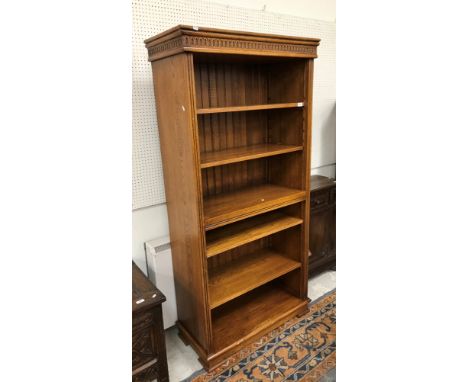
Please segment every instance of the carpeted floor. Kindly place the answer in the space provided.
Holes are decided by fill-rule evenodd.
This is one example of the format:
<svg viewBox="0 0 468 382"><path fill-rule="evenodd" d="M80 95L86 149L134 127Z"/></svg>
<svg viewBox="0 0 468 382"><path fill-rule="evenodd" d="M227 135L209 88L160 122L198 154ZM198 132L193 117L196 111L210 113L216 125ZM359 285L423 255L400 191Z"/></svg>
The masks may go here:
<svg viewBox="0 0 468 382"><path fill-rule="evenodd" d="M328 382L335 381L336 349L336 292L334 290L309 305L309 312L298 318L292 319L259 340L247 348L243 349L219 367L209 373L201 370L185 380L187 382L249 382L272 381L307 381Z"/></svg>

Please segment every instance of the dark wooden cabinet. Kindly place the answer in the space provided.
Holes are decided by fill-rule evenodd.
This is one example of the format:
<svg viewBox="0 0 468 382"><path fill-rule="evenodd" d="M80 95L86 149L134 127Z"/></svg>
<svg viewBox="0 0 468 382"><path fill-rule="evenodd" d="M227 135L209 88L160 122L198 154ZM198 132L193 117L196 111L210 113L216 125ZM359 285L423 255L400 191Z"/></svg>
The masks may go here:
<svg viewBox="0 0 468 382"><path fill-rule="evenodd" d="M164 295L150 282L136 265L132 262L132 382L148 382L157 379L158 382L169 381L165 343L165 334L163 326L162 312L162 308L161 304L166 300Z"/></svg>
<svg viewBox="0 0 468 382"><path fill-rule="evenodd" d="M178 316L177 326L181 335L196 350L205 368L212 369L240 349L293 316L307 311L307 266L309 219L309 190L313 62L317 55L318 39L250 33L189 26L179 26L145 41L152 67L168 212Z"/></svg>
<svg viewBox="0 0 468 382"><path fill-rule="evenodd" d="M336 262L336 184L333 180L323 176L316 175L311 176L310 187L310 207L309 246L310 250L309 261L309 277L318 273L328 268L335 266Z"/></svg>

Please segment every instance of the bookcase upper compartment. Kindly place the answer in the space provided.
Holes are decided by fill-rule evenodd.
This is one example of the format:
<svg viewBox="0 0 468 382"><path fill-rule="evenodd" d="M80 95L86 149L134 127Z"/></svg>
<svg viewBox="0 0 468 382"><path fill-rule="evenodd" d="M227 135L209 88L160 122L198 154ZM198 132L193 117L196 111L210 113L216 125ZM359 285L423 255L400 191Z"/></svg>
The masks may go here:
<svg viewBox="0 0 468 382"><path fill-rule="evenodd" d="M209 114L213 113L291 108L303 106L305 94L304 83L304 60L298 59L277 58L260 61L257 56L213 55L195 53L194 58L197 114Z"/></svg>

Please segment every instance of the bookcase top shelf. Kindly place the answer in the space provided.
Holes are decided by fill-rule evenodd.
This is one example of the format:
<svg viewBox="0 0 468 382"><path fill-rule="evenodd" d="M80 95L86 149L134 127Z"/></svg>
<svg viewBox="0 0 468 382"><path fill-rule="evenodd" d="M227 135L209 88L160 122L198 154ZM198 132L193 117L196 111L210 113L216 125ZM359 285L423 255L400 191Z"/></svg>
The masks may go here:
<svg viewBox="0 0 468 382"><path fill-rule="evenodd" d="M211 114L216 113L239 112L249 111L264 110L275 109L294 108L303 107L305 102L293 102L291 103L282 103L268 104L254 105L232 106L219 107L207 108L201 108L197 109L197 114Z"/></svg>
<svg viewBox="0 0 468 382"><path fill-rule="evenodd" d="M179 25L144 41L149 54L149 62L186 51L191 52L256 55L265 56L276 56L310 58L316 58L320 39L303 37L285 36L270 34L237 31L183 25Z"/></svg>

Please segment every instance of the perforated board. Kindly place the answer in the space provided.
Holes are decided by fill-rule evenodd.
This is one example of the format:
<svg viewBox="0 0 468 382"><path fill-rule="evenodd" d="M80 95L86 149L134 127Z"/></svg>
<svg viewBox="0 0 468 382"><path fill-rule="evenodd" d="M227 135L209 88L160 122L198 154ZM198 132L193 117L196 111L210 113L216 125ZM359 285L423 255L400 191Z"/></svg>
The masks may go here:
<svg viewBox="0 0 468 382"><path fill-rule="evenodd" d="M133 55L132 68L133 90L132 94L133 122L133 210L165 202L164 184L152 79L151 66L147 59L147 52L143 41L176 25L181 24L255 32L320 38L322 40L318 49L319 58L315 61L314 78L313 130L312 141L312 167L327 165L335 162L335 134L334 129L335 97L335 23L235 7L201 1L165 0L133 0L133 28L132 41Z"/></svg>

